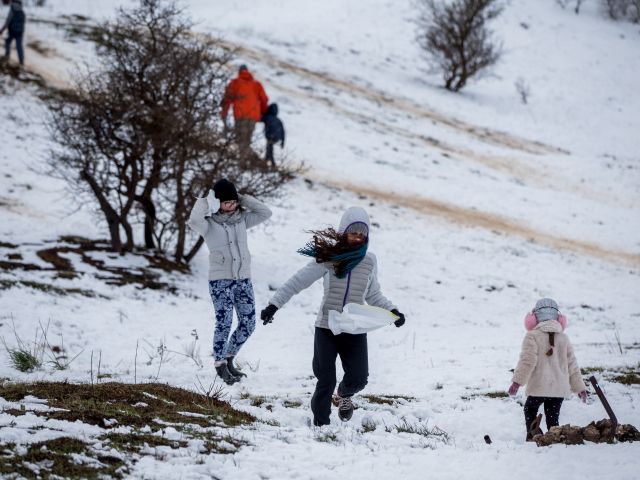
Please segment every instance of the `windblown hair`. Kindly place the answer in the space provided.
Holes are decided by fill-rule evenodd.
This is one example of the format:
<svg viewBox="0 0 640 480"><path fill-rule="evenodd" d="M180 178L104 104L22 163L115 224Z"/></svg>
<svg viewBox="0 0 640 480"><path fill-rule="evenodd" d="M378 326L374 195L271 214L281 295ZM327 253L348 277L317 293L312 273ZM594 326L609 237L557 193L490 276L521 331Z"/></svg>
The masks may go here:
<svg viewBox="0 0 640 480"><path fill-rule="evenodd" d="M334 272L338 278L344 278L362 259L366 253L368 241L358 245L348 243L346 234L338 232L333 227L323 230L313 230L309 232L313 234L313 239L305 245L305 247L298 250L298 253L315 258L317 263L333 262Z"/></svg>

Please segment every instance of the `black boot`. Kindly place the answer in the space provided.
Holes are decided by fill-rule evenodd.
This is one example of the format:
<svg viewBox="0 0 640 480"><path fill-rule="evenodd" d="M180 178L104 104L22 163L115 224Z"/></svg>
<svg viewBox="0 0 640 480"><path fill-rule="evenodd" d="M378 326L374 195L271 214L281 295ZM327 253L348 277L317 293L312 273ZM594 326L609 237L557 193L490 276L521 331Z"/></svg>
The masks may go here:
<svg viewBox="0 0 640 480"><path fill-rule="evenodd" d="M227 366L230 373L239 379L241 379L241 377L245 377L248 376L241 371L236 368L233 363L234 356L230 356L232 357L227 357Z"/></svg>
<svg viewBox="0 0 640 480"><path fill-rule="evenodd" d="M215 367L218 376L228 385L232 385L240 380L239 378L233 375L229 370L226 363L216 366Z"/></svg>

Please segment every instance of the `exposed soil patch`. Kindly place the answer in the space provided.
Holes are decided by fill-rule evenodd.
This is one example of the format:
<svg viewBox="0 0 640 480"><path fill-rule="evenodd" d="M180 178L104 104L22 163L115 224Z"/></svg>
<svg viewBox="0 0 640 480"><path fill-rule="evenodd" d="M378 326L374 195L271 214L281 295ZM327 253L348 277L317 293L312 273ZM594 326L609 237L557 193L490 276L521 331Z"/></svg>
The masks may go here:
<svg viewBox="0 0 640 480"><path fill-rule="evenodd" d="M27 43L27 47L37 52L42 56L46 57L50 57L56 52L51 49L38 40L34 40Z"/></svg>
<svg viewBox="0 0 640 480"><path fill-rule="evenodd" d="M217 396L201 394L162 384L139 384L107 383L95 385L39 382L30 384L5 384L0 387L0 396L9 401L19 402L29 395L44 400L57 410L28 410L29 402L22 403L21 409L12 408L4 410L5 414L23 417L28 414L44 418L88 423L106 429L105 433L91 434L80 439L65 436L51 440L23 445L0 442L0 475L16 474L28 479L69 478L97 479L102 478L123 478L130 472L130 467L146 455L153 455L156 461L163 461L173 451L188 449L188 453L175 453L179 456L234 453L249 442L241 438L235 438L227 428L254 423L255 417L236 410ZM170 438L165 435L169 429L180 432L180 438ZM48 427L40 425L36 427L25 427L28 433ZM115 427L129 427L129 431L121 428L116 432Z"/></svg>
<svg viewBox="0 0 640 480"><path fill-rule="evenodd" d="M91 290L76 288L69 288L59 287L51 284L40 282L25 280L14 280L0 279L0 290L5 290L19 286L23 286L37 290L61 296L72 295L81 295L90 298L100 297L106 299L110 297L98 294Z"/></svg>
<svg viewBox="0 0 640 480"><path fill-rule="evenodd" d="M614 441L625 442L629 442L640 441L640 432L632 425L618 425L614 434L612 424L609 419L604 419L597 422L592 422L586 427L580 427L569 425L551 427L547 433L535 435L533 439L538 446L547 446L555 444L577 445L582 444L586 441L596 443L613 443Z"/></svg>
<svg viewBox="0 0 640 480"><path fill-rule="evenodd" d="M110 259L118 260L120 257L112 251L109 242L102 240L93 240L72 236L61 237L53 246L34 251L47 266L10 260L0 260L0 271L41 271L54 272L58 278L71 279L80 277L87 274L78 271L71 260L66 256L71 255L79 257L80 261L96 270L94 276L107 284L116 286L133 285L140 289L164 290L173 293L177 293L177 287L160 279L166 273L189 273L189 267L172 261L156 252L152 253L142 249L138 249L126 255L145 259L146 266L124 267L110 264ZM71 288L66 288L28 280L0 280L0 288L10 288L15 285L22 285L62 295L73 293L78 293L88 296L96 296L94 292ZM10 244L12 249L25 249L30 247Z"/></svg>
<svg viewBox="0 0 640 480"><path fill-rule="evenodd" d="M0 77L6 77L20 83L34 85L45 90L49 88L43 78L38 74L25 70L19 66L20 65L0 60ZM0 83L0 93L4 93L2 83Z"/></svg>
<svg viewBox="0 0 640 480"><path fill-rule="evenodd" d="M129 384L114 382L94 384L75 384L55 382L39 382L30 384L6 384L0 387L0 396L9 401L19 401L28 395L47 400L48 405L62 410L32 412L43 417L71 421L80 421L105 428L125 425L140 428L148 426L154 431L161 429L166 426L163 422L186 425L193 424L205 427L218 425L233 426L251 423L256 420L250 414L233 409L228 403L217 398L162 384ZM135 405L147 405L142 407Z"/></svg>
<svg viewBox="0 0 640 480"><path fill-rule="evenodd" d="M385 405L393 405L399 403L404 403L414 401L416 400L415 397L398 395L383 395L368 394L360 396L365 399L370 403Z"/></svg>
<svg viewBox="0 0 640 480"><path fill-rule="evenodd" d="M509 397L508 393L504 391L494 391L492 392L486 392L473 394L466 396L461 397L462 400L469 400L482 397L494 399L505 398Z"/></svg>
<svg viewBox="0 0 640 480"><path fill-rule="evenodd" d="M111 455L101 454L95 451L90 444L74 438L62 437L56 439L32 444L27 447L26 453L19 453L15 444L3 444L3 451L0 455L0 474L5 475L9 478L19 478L38 479L61 478L95 479L102 478L122 478L127 471L125 464L122 460Z"/></svg>
<svg viewBox="0 0 640 480"><path fill-rule="evenodd" d="M640 364L636 365L638 366L632 367L611 368L591 367L582 368L581 373L586 377L596 373L600 374L606 380L610 382L619 383L625 385L640 385ZM589 384L589 382L585 380L585 384Z"/></svg>

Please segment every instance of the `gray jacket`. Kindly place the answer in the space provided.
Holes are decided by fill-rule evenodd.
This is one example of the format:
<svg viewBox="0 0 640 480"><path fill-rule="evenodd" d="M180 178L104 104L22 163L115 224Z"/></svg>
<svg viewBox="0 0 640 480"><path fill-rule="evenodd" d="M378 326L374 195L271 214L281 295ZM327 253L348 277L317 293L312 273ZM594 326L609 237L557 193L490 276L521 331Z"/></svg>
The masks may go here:
<svg viewBox="0 0 640 480"><path fill-rule="evenodd" d="M246 230L255 226L268 219L272 213L268 207L253 197L245 195L239 195L239 205L245 209L229 214L216 213L208 216L209 210L206 198L197 199L187 223L191 228L203 237L209 250L209 280L234 279L246 279L251 277L251 257L248 247Z"/></svg>
<svg viewBox="0 0 640 480"><path fill-rule="evenodd" d="M366 256L346 277L341 279L336 276L331 263L317 263L314 259L295 274L275 292L269 303L279 308L283 306L296 294L307 288L317 280L323 277L324 293L315 324L317 327L328 328L328 310L334 310L340 312L347 303L368 304L390 310L397 308L382 293L377 277L377 260L373 253L367 252ZM358 207L352 207L344 213L338 230L343 233L347 226L355 222L362 222L370 225L369 218L365 211Z"/></svg>

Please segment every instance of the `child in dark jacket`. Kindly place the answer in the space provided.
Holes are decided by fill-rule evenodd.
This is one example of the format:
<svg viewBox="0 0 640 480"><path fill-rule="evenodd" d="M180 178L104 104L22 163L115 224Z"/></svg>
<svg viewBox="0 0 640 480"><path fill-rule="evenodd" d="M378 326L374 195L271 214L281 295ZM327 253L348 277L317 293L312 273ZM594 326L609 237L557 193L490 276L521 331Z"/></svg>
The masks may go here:
<svg viewBox="0 0 640 480"><path fill-rule="evenodd" d="M266 156L266 160L270 161L274 167L275 163L273 155L273 145L280 142L282 148L284 147L285 137L285 130L282 121L277 117L278 111L278 107L276 103L272 103L268 107L266 111L262 117L262 121L265 125L265 129L264 131L267 142Z"/></svg>

